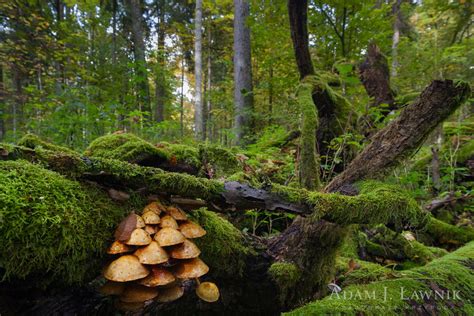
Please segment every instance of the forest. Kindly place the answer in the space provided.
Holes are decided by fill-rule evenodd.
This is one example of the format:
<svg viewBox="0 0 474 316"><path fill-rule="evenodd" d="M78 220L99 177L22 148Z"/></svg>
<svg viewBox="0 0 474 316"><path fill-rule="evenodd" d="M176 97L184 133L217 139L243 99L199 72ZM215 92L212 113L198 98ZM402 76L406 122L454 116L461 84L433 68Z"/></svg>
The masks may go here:
<svg viewBox="0 0 474 316"><path fill-rule="evenodd" d="M474 6L471 0L13 0L0 2L0 315L474 315L474 100L472 92L474 73Z"/></svg>

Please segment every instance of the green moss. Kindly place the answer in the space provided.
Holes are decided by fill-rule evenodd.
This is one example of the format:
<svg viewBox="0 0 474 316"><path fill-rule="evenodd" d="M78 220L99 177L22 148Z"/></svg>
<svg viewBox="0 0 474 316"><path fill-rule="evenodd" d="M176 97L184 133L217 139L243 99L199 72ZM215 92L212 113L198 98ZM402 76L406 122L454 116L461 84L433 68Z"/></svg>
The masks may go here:
<svg viewBox="0 0 474 316"><path fill-rule="evenodd" d="M202 252L201 256L206 263L210 266L213 275L228 278L233 276L242 275L245 264L246 257L251 253L251 249L245 245L245 240L241 232L225 219L215 213L203 208L190 213L191 218L200 224L207 232L205 236L195 240L196 243Z"/></svg>
<svg viewBox="0 0 474 316"><path fill-rule="evenodd" d="M354 284L364 284L376 281L393 278L397 275L397 271L393 270L394 266L384 266L374 263L362 260L352 257L337 257L336 262L336 266L339 284L344 287ZM359 267L349 272L349 264L350 260L355 260L355 261Z"/></svg>
<svg viewBox="0 0 474 316"><path fill-rule="evenodd" d="M299 268L295 264L286 262L275 262L269 267L268 272L273 281L277 284L280 291L281 301L283 303L287 296L289 290L295 286L299 281L301 276L301 272Z"/></svg>
<svg viewBox="0 0 474 316"><path fill-rule="evenodd" d="M375 315L390 315L411 314L416 305L420 306L426 302L434 311L435 315L451 315L453 306L456 306L456 313L469 315L474 311L472 303L474 299L474 271L468 266L474 261L474 243L470 243L464 247L424 266L410 270L398 272L395 278L362 285L353 285L343 288L342 292L328 296L322 300L313 302L286 314L287 315ZM433 299L435 291L451 291L451 298L447 298L446 293L444 299ZM452 294L454 290L458 292L460 299L454 298ZM431 300L426 299L427 293L431 295Z"/></svg>
<svg viewBox="0 0 474 316"><path fill-rule="evenodd" d="M150 157L154 157L158 159L166 160L168 157L164 152L150 143L132 134L123 133L125 134L112 134L100 137L94 140L85 151L86 156L121 160L133 163L139 163L144 159Z"/></svg>
<svg viewBox="0 0 474 316"><path fill-rule="evenodd" d="M217 145L204 144L200 144L198 147L200 160L202 163L209 164L213 168L214 172L214 177L218 177L217 178L233 174L242 170L241 164L239 162L236 155L228 149L222 147Z"/></svg>
<svg viewBox="0 0 474 316"><path fill-rule="evenodd" d="M474 157L474 139L472 139L461 146L458 152L456 153L457 163L463 163L470 159Z"/></svg>
<svg viewBox="0 0 474 316"><path fill-rule="evenodd" d="M73 150L66 147L55 145L51 143L45 141L38 136L33 134L26 134L18 141L18 145L21 146L33 149L40 148L53 151L66 153L69 154L77 155L78 153Z"/></svg>
<svg viewBox="0 0 474 316"><path fill-rule="evenodd" d="M4 270L4 278L32 278L44 284L51 282L80 283L97 274L100 269L99 260L113 232L115 226L128 211L127 205L119 205L110 200L107 195L93 186L69 180L58 174L26 161L0 161L0 230L0 265Z"/></svg>
<svg viewBox="0 0 474 316"><path fill-rule="evenodd" d="M421 226L425 224L428 214L422 210L415 200L405 191L396 186L374 181L365 181L357 184L359 194L355 196L349 196L333 193L310 192L305 190L299 190L277 185L273 186L272 191L293 202L307 203L314 208L313 219L318 220L324 218L335 223L344 225L357 224L381 224L391 223L397 230L401 230L408 224L415 226Z"/></svg>
<svg viewBox="0 0 474 316"><path fill-rule="evenodd" d="M446 245L459 245L464 244L470 241L474 240L474 229L469 227L459 227L449 224L432 217L431 216L426 227L426 231L430 237L435 239L439 243Z"/></svg>
<svg viewBox="0 0 474 316"><path fill-rule="evenodd" d="M302 115L302 128L300 162L299 170L300 178L301 187L311 190L318 189L320 185L319 178L319 162L318 153L316 147L316 132L318 129L318 116L317 109L312 99L312 95L315 79L311 77L306 77L300 85L298 93L298 101Z"/></svg>

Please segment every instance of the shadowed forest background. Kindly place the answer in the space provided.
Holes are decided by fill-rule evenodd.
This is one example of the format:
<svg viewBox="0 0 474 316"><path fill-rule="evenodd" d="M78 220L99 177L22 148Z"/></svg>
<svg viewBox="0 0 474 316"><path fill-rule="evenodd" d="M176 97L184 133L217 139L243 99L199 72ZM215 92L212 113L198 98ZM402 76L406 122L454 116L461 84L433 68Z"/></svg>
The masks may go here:
<svg viewBox="0 0 474 316"><path fill-rule="evenodd" d="M474 113L471 89L474 76L474 7L469 0L332 0L328 1L306 0L18 0L0 2L0 238L4 241L0 248L0 314L39 312L111 313L116 306L97 293L105 250L120 219L159 198L165 207L181 207L209 233L198 245L210 269L209 280L217 281L222 297L214 306L199 303L190 295L175 302L148 306L147 312L213 314L226 313L314 315L336 312L377 314L378 308L395 313L412 310L421 315L453 311L474 313L474 199ZM396 299L399 287L415 290L459 289L466 294L462 301L438 301L416 297L405 300ZM329 300L328 293L386 289L395 301ZM29 294L19 302L11 290ZM180 285L187 294L194 285ZM45 291L42 295L29 290L38 287ZM73 233L81 237L74 241L67 237ZM60 247L49 243L60 239ZM31 276L33 285L23 283Z"/></svg>

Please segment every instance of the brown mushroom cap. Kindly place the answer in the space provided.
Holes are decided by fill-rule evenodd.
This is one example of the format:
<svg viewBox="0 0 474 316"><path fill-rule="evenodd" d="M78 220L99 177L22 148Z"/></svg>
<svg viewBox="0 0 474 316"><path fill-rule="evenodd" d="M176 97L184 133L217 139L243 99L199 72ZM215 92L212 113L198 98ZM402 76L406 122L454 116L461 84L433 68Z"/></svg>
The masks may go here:
<svg viewBox="0 0 474 316"><path fill-rule="evenodd" d="M158 289L151 287L146 287L141 285L135 284L128 284L120 297L120 301L127 303L133 303L144 302L152 299L158 296Z"/></svg>
<svg viewBox="0 0 474 316"><path fill-rule="evenodd" d="M198 238L203 236L207 233L206 232L200 225L191 221L187 221L179 225L179 229L184 236L191 239L194 238Z"/></svg>
<svg viewBox="0 0 474 316"><path fill-rule="evenodd" d="M190 259L185 261L180 262L175 268L175 275L177 278L184 279L198 278L205 274L209 271L209 267L199 258Z"/></svg>
<svg viewBox="0 0 474 316"><path fill-rule="evenodd" d="M144 230L140 228L136 228L132 233L130 237L126 242L125 240L125 244L130 245L135 245L140 246L147 245L151 243L152 239L148 233Z"/></svg>
<svg viewBox="0 0 474 316"><path fill-rule="evenodd" d="M137 257L133 255L125 255L115 260L105 269L104 273L104 277L109 280L119 282L123 282L135 280L140 279L145 277L149 274L149 270L144 266L142 265Z"/></svg>
<svg viewBox="0 0 474 316"><path fill-rule="evenodd" d="M169 215L162 216L160 226L163 228L170 227L168 228L178 229L178 225L176 221L173 217Z"/></svg>
<svg viewBox="0 0 474 316"><path fill-rule="evenodd" d="M155 234L154 239L158 242L160 246L170 246L178 244L184 242L185 238L182 233L175 229L166 227L167 228L163 228Z"/></svg>
<svg viewBox="0 0 474 316"><path fill-rule="evenodd" d="M119 241L114 241L107 251L108 254L117 254L129 252L133 250L133 248Z"/></svg>
<svg viewBox="0 0 474 316"><path fill-rule="evenodd" d="M169 253L172 258L179 259L188 259L197 258L200 254L201 252L197 246L192 242L186 239L183 243L175 246L169 251Z"/></svg>
<svg viewBox="0 0 474 316"><path fill-rule="evenodd" d="M145 213L149 211L151 211L157 214L158 216L161 212L161 211L165 209L159 202L155 201L150 203L143 209L143 213Z"/></svg>
<svg viewBox="0 0 474 316"><path fill-rule="evenodd" d="M153 287L166 285L171 283L175 281L175 278L172 273L165 269L160 267L152 267L152 270L150 274L145 278L139 281L139 284L149 287Z"/></svg>
<svg viewBox="0 0 474 316"><path fill-rule="evenodd" d="M175 220L179 221L180 220L187 220L187 216L185 212L178 208L173 206L169 206L168 208L167 206L167 213L172 216Z"/></svg>
<svg viewBox="0 0 474 316"><path fill-rule="evenodd" d="M121 282L107 281L105 284L100 287L99 291L101 294L109 296L114 295L119 295L123 292L125 288L125 284Z"/></svg>
<svg viewBox="0 0 474 316"><path fill-rule="evenodd" d="M147 224L159 224L160 222L160 218L158 214L152 211L148 211L144 213L143 213L142 217L146 225Z"/></svg>
<svg viewBox="0 0 474 316"><path fill-rule="evenodd" d="M135 213L131 213L125 218L121 221L116 230L114 234L115 239L121 241L125 241L129 239L134 229L143 227L146 225L145 224L142 218L136 214Z"/></svg>
<svg viewBox="0 0 474 316"><path fill-rule="evenodd" d="M137 221L136 228L141 228L145 227L145 223L142 217L136 214L135 214Z"/></svg>
<svg viewBox="0 0 474 316"><path fill-rule="evenodd" d="M200 284L199 285L196 290L196 293L198 297L207 302L216 302L219 298L220 295L218 287L214 283L210 282L204 282Z"/></svg>
<svg viewBox="0 0 474 316"><path fill-rule="evenodd" d="M169 257L165 250L155 241L151 241L151 243L145 247L137 249L134 254L139 259L140 263L145 264L159 264L168 261Z"/></svg>
<svg viewBox="0 0 474 316"><path fill-rule="evenodd" d="M144 228L144 229L149 235L153 235L158 231L158 227L156 226L150 225L146 225Z"/></svg>
<svg viewBox="0 0 474 316"><path fill-rule="evenodd" d="M170 287L159 289L159 294L156 300L161 303L165 303L174 301L178 299L183 296L184 292L184 289L178 284L175 285Z"/></svg>

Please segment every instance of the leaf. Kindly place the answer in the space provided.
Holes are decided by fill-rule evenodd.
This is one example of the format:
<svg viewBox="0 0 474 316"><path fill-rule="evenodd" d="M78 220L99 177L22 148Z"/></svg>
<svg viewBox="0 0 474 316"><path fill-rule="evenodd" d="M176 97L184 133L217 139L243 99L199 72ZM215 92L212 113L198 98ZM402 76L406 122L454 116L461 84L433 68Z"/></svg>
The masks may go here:
<svg viewBox="0 0 474 316"><path fill-rule="evenodd" d="M137 219L136 214L133 212L125 218L119 225L116 230L114 234L115 239L119 241L127 241L130 237L137 224Z"/></svg>

